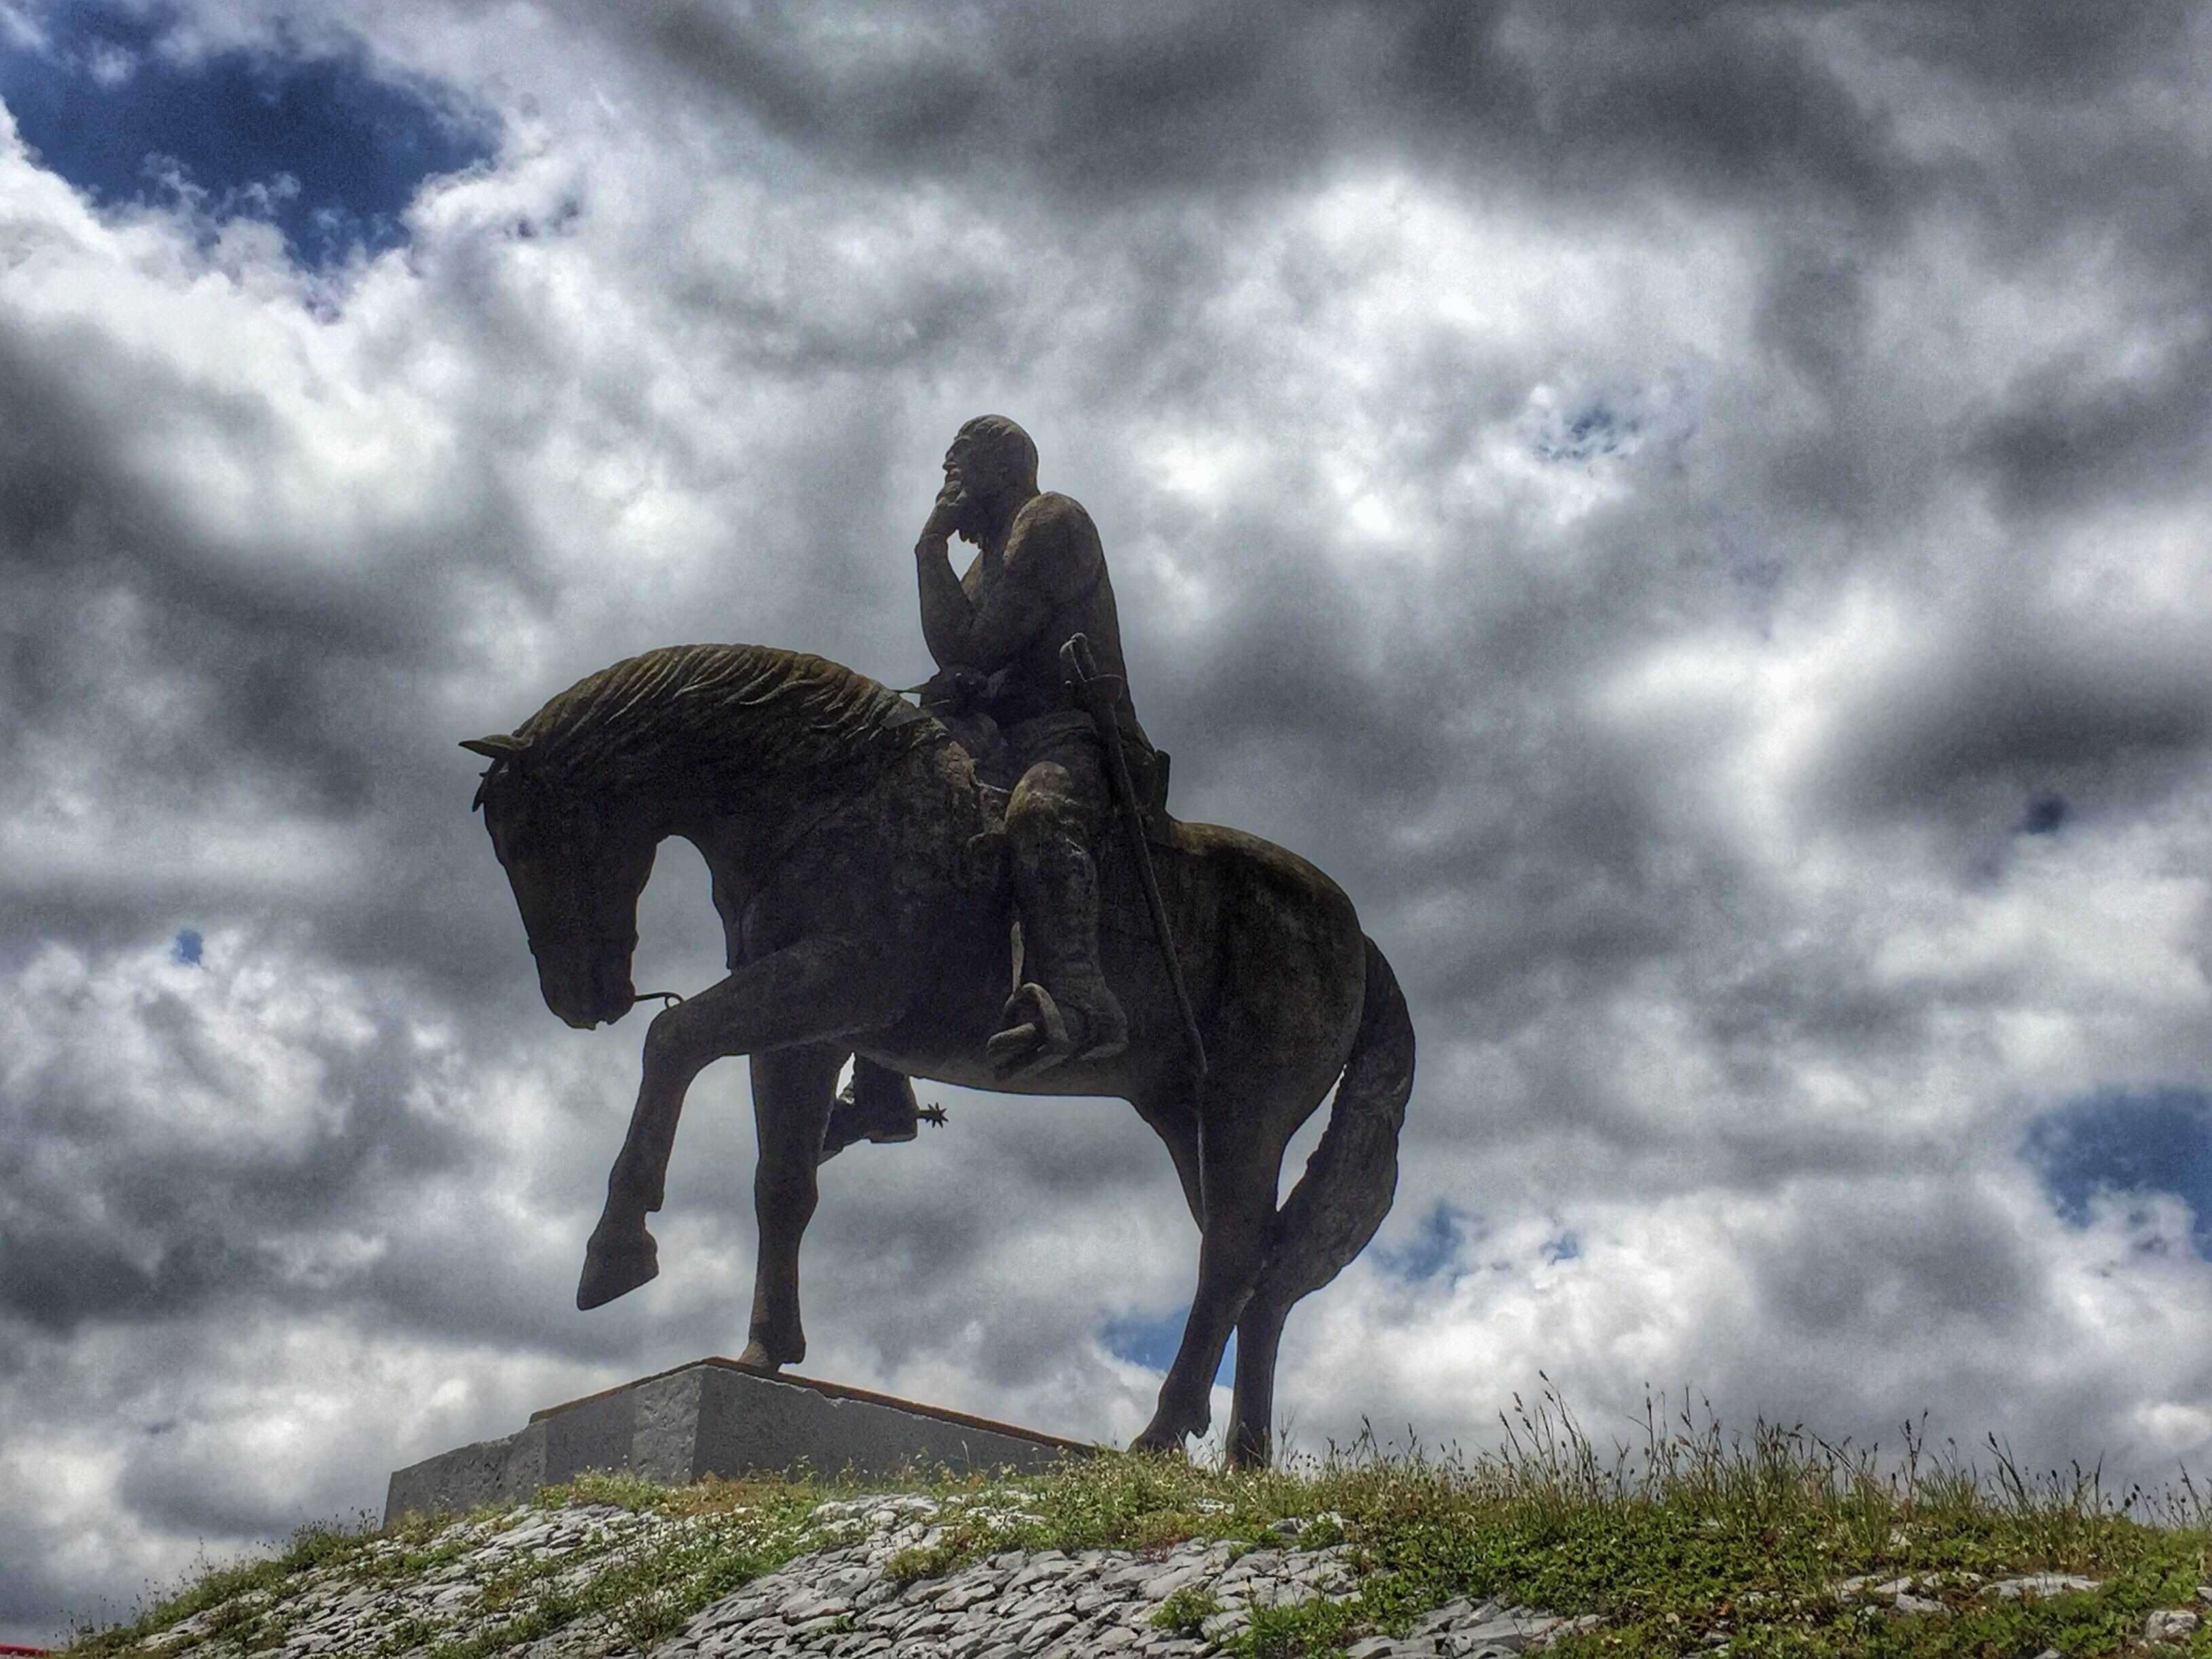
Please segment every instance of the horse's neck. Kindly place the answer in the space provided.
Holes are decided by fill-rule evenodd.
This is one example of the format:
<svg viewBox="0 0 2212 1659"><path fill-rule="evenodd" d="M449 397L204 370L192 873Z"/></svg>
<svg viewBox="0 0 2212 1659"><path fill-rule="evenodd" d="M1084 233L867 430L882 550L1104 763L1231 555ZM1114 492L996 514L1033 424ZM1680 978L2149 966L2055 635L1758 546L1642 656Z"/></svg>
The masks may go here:
<svg viewBox="0 0 2212 1659"><path fill-rule="evenodd" d="M750 790L672 804L661 835L690 841L717 873L717 880L748 884L767 873L813 829L850 803L851 790L830 787L817 775L803 771L764 775Z"/></svg>
<svg viewBox="0 0 2212 1659"><path fill-rule="evenodd" d="M750 804L702 802L683 803L663 821L658 835L661 841L674 839L688 842L712 863L738 870L763 862L757 853L773 840L773 816Z"/></svg>

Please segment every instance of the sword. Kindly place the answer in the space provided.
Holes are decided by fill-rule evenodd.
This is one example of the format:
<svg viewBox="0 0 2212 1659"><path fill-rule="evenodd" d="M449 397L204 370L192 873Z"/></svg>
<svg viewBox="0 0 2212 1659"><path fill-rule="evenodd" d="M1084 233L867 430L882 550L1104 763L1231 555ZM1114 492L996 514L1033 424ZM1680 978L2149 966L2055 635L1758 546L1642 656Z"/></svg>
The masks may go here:
<svg viewBox="0 0 2212 1659"><path fill-rule="evenodd" d="M1067 683L1095 726L1106 758L1109 780L1129 842L1154 933L1182 1022L1196 1081L1204 1081L1209 1066L1201 1036L1181 967L1158 884L1115 716L1115 695L1120 678L1101 674L1088 636L1079 632L1060 647L1060 656Z"/></svg>

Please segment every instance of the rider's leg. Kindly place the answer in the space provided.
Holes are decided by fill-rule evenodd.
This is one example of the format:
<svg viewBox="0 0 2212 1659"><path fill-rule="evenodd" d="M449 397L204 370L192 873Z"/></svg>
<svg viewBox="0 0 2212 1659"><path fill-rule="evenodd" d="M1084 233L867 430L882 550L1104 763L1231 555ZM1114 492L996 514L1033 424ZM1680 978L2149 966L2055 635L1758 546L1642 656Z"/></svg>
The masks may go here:
<svg viewBox="0 0 2212 1659"><path fill-rule="evenodd" d="M821 1155L825 1158L862 1139L879 1145L912 1141L918 1133L920 1109L910 1078L858 1055L854 1058L851 1079L837 1097Z"/></svg>
<svg viewBox="0 0 2212 1659"><path fill-rule="evenodd" d="M1016 906L1023 926L1024 982L1007 1004L1004 1028L988 1044L994 1067L1008 1079L1030 1075L1071 1058L1105 1058L1127 1047L1127 1018L1098 968L1098 873L1091 853L1105 805L1103 775L1095 756L1080 752L1030 765L1007 804L1006 827Z"/></svg>

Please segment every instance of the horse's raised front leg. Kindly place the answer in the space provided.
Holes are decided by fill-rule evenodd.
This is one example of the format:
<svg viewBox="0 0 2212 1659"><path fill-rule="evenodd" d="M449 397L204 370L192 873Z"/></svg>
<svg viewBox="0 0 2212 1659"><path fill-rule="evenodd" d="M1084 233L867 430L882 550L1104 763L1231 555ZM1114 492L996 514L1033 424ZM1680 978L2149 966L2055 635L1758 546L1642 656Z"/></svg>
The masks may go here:
<svg viewBox="0 0 2212 1659"><path fill-rule="evenodd" d="M751 1056L751 1079L758 1150L755 1182L757 1243L755 1293L746 1346L738 1362L770 1370L803 1359L806 1350L799 1302L798 1261L801 1237L817 1202L817 1168L833 1105L836 1079L849 1050L837 1043L818 1043L773 1050Z"/></svg>
<svg viewBox="0 0 2212 1659"><path fill-rule="evenodd" d="M1211 1422L1211 1389L1227 1341L1255 1286L1273 1217L1281 1149L1231 1119L1231 1109L1217 1099L1203 1114L1200 1135L1203 1147L1204 1212L1197 1287L1181 1345L1162 1388L1155 1414L1132 1445L1138 1450L1179 1450L1187 1435L1203 1433Z"/></svg>
<svg viewBox="0 0 2212 1659"><path fill-rule="evenodd" d="M639 1095L624 1143L611 1172L605 1209L589 1242L577 1297L580 1309L598 1306L650 1280L657 1273L657 1249L644 1219L663 1202L665 1173L685 1094L696 1074L715 1059L823 1041L890 1024L897 1017L900 998L894 977L878 957L842 937L810 938L745 963L714 987L655 1016L647 1036Z"/></svg>

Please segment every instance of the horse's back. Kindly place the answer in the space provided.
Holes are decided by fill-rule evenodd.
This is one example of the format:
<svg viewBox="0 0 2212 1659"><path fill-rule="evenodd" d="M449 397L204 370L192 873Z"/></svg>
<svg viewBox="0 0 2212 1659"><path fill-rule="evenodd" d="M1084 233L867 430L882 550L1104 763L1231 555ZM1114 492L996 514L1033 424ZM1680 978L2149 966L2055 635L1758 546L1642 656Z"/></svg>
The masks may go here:
<svg viewBox="0 0 2212 1659"><path fill-rule="evenodd" d="M1364 1000L1365 963L1362 932L1352 901L1328 875L1297 854L1248 832L1217 824L1176 822L1155 859L1185 969L1217 1066L1267 1061L1332 1079L1349 1053Z"/></svg>

